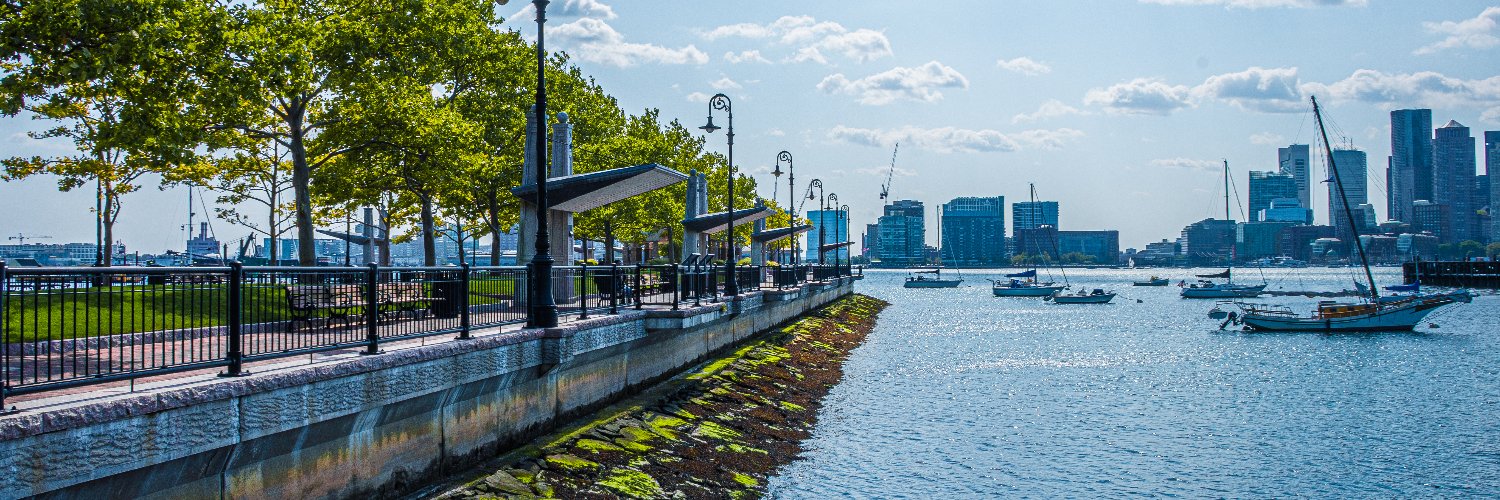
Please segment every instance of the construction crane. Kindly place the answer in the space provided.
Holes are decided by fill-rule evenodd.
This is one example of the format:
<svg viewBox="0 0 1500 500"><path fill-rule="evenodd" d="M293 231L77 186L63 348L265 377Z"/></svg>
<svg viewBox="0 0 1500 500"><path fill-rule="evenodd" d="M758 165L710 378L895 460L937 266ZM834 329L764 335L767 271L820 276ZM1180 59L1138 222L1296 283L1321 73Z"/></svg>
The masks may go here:
<svg viewBox="0 0 1500 500"><path fill-rule="evenodd" d="M19 244L24 245L26 240L31 239L51 239L51 236L43 235L29 235L22 233L18 233L14 236L8 237L8 240L17 240Z"/></svg>
<svg viewBox="0 0 1500 500"><path fill-rule="evenodd" d="M879 196L883 203L887 200L893 177L896 157L899 150L899 143L896 143L893 150L890 168L888 172L888 176L885 182L882 186Z"/></svg>

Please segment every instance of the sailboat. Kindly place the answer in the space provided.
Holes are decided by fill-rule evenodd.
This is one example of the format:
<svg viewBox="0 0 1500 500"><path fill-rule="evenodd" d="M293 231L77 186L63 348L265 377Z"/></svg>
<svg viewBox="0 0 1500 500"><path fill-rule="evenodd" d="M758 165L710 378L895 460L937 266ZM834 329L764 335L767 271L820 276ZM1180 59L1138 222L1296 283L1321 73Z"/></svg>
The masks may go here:
<svg viewBox="0 0 1500 500"><path fill-rule="evenodd" d="M1037 281L1037 270L1034 265L1031 269L1018 273L1004 274L1008 280L992 280L992 292L995 297L1049 297L1068 287L1064 285L1057 285L1052 282L1045 282ZM1030 198L1034 205L1036 196L1034 184L1030 184ZM1033 208L1031 225L1034 229L1038 225L1035 220L1036 210Z"/></svg>
<svg viewBox="0 0 1500 500"><path fill-rule="evenodd" d="M1240 303L1242 314L1229 320L1242 324L1248 330L1337 332L1411 330L1430 313L1449 304L1470 302L1473 296L1466 290L1437 294L1416 294L1392 297L1381 297L1374 281L1362 241L1356 236L1354 241L1368 285L1360 288L1369 295L1354 303L1323 301L1308 315L1300 315L1283 306L1272 306ZM1328 162L1352 234L1359 235L1331 149L1319 107L1314 96L1311 101Z"/></svg>
<svg viewBox="0 0 1500 500"><path fill-rule="evenodd" d="M942 264L941 249L938 258L938 265L936 269L916 271L908 276L903 286L907 288L955 288L963 282L962 278L950 278L946 279L941 276ZM941 208L938 208L938 222L939 242L940 246L946 247L943 239L941 217Z"/></svg>
<svg viewBox="0 0 1500 500"><path fill-rule="evenodd" d="M1183 298L1246 298L1259 296L1267 284L1253 285L1234 284L1232 272L1234 258L1232 249L1228 266L1223 272L1203 275L1195 275L1200 282L1183 287L1179 296ZM1223 162L1224 168L1225 212L1226 220L1232 221L1229 202L1229 173L1227 159ZM1225 279L1223 283L1207 281L1211 279Z"/></svg>

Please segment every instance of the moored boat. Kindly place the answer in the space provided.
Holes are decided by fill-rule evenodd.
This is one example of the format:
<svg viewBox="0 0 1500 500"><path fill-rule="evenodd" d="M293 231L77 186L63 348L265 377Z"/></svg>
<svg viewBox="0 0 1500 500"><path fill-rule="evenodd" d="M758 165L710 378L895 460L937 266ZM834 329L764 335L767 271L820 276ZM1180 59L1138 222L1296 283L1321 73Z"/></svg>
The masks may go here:
<svg viewBox="0 0 1500 500"><path fill-rule="evenodd" d="M1082 290L1075 294L1067 294L1058 292L1046 299L1058 304L1102 304L1109 303L1116 295L1116 293L1095 288L1090 293Z"/></svg>
<svg viewBox="0 0 1500 500"><path fill-rule="evenodd" d="M906 288L955 288L964 281L960 278L943 278L940 273L941 269L933 269L924 271L916 271L906 278L903 286ZM926 276L930 274L933 276Z"/></svg>
<svg viewBox="0 0 1500 500"><path fill-rule="evenodd" d="M1138 281L1133 283L1133 286L1148 287L1156 287L1167 286L1171 280L1152 275L1150 279L1143 281Z"/></svg>

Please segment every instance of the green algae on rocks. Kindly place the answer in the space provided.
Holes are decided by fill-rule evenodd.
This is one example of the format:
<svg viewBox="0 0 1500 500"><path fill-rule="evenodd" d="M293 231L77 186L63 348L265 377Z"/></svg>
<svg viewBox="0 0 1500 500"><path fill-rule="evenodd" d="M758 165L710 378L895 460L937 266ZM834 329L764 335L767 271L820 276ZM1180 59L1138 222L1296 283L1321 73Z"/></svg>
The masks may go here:
<svg viewBox="0 0 1500 500"><path fill-rule="evenodd" d="M744 345L724 358L711 360L693 372L661 384L662 391L647 391L654 396L611 407L506 455L503 467L459 488L443 493L440 498L756 498L763 494L766 479L801 453L801 441L809 437L824 395L842 376L842 363L847 353L863 341L886 302L866 296L852 294Z"/></svg>

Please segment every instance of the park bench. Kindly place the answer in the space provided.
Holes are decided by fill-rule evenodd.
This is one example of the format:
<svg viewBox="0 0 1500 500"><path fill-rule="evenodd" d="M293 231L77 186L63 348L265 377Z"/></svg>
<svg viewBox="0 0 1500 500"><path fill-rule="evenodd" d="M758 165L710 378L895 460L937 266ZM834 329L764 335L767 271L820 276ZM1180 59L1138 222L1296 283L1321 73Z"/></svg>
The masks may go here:
<svg viewBox="0 0 1500 500"><path fill-rule="evenodd" d="M291 316L290 329L295 332L299 321L310 326L312 320L321 318L330 323L334 319L346 320L363 308L363 302L360 298L360 287L356 285L292 285L285 288L289 311Z"/></svg>
<svg viewBox="0 0 1500 500"><path fill-rule="evenodd" d="M395 282L393 283L384 283L377 285L377 297L383 313L389 313L399 315L410 312L416 315L420 315L428 310L433 303L440 302L445 299L427 296L425 285L419 282Z"/></svg>

